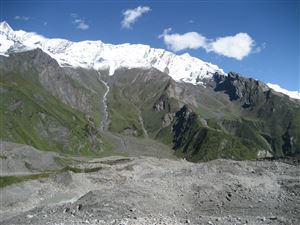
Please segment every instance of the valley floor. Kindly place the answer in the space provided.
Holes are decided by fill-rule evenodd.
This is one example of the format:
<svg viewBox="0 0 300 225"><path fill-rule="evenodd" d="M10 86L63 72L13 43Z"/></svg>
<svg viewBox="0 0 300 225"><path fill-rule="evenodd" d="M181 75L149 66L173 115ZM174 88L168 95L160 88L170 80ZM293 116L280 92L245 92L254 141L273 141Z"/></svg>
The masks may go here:
<svg viewBox="0 0 300 225"><path fill-rule="evenodd" d="M127 224L138 225L163 224L171 225L182 224L279 224L300 224L300 174L299 165L292 165L280 162L258 161L246 161L216 160L205 163L191 163L184 160L162 159L144 156L142 157L111 157L99 159L77 159L63 169L58 166L55 172L50 172L48 176L13 184L0 189L1 199L0 224L11 225L21 225L28 224L37 225L56 224L62 225L93 224L101 225L108 224L123 225Z"/></svg>

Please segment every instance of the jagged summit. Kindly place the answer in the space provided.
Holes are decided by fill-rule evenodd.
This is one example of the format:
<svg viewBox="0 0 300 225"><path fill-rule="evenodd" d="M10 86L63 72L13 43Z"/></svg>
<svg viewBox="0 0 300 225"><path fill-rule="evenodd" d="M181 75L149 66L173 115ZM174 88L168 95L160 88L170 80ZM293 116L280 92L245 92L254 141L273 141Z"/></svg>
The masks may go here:
<svg viewBox="0 0 300 225"><path fill-rule="evenodd" d="M10 26L6 21L2 21L4 22L0 22L0 34L8 34L12 32L13 32L13 30Z"/></svg>
<svg viewBox="0 0 300 225"><path fill-rule="evenodd" d="M35 33L22 31L14 31L5 21L0 24L0 38L1 42L0 51L0 55L8 55L9 52L24 51L31 49L40 48L45 52L58 61L61 66L66 66L99 69L108 69L110 75L113 75L115 70L122 67L129 68L148 68L153 67L161 71L169 74L174 80L197 84L201 84L204 79L210 79L215 72L225 75L224 71L217 66L210 63L205 62L186 53L181 55L177 55L162 49L155 49L147 45L137 44L119 44L121 45L106 44L100 41L88 41L74 42L63 39L49 39Z"/></svg>

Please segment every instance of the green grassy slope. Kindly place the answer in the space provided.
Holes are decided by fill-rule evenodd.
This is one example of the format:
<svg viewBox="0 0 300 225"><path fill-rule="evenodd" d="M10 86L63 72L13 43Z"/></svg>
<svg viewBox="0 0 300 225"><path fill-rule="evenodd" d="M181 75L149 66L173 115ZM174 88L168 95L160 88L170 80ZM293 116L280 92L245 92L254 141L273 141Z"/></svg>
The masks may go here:
<svg viewBox="0 0 300 225"><path fill-rule="evenodd" d="M174 138L173 141L175 145L176 154L189 160L190 161L205 161L220 158L227 158L239 160L252 159L256 159L256 154L260 147L254 142L247 138L234 136L223 130L203 125L198 114L191 112L186 106L176 113L176 117L173 129Z"/></svg>
<svg viewBox="0 0 300 225"><path fill-rule="evenodd" d="M42 87L38 83L34 81L24 79L17 74L8 74L6 75L1 75L1 81L0 85L1 95L0 103L1 123L0 138L4 140L19 143L29 144L39 149L45 150L84 155L94 155L101 147L100 137L97 132L93 122L85 118L84 114L63 103L53 96L52 96ZM93 141L91 136L95 136Z"/></svg>
<svg viewBox="0 0 300 225"><path fill-rule="evenodd" d="M99 129L103 113L102 97L106 87L99 81L98 72L84 69L62 68L49 55L38 49L31 51L11 54L9 57L0 57L0 91L1 95L0 104L1 122L0 139L7 141L28 144L42 150L57 151L65 153L80 155L112 155L111 145L100 135Z"/></svg>
<svg viewBox="0 0 300 225"><path fill-rule="evenodd" d="M108 96L108 101L109 115L111 120L110 127L109 129L113 132L122 133L124 130L129 129L135 131L136 131L136 136L141 136L142 134L142 129L138 119L139 117L139 113L135 105L130 101L122 95L122 90L121 90L117 87L112 87L110 92Z"/></svg>
<svg viewBox="0 0 300 225"><path fill-rule="evenodd" d="M100 136L92 119L88 119L83 113L63 103L58 99L47 92L37 81L33 81L29 79L25 79L17 74L0 74L1 81L0 86L1 95L0 102L1 124L0 137L2 140L31 145L39 149L52 151L56 151L73 154L84 155L95 155L100 154L106 147L102 141Z"/></svg>

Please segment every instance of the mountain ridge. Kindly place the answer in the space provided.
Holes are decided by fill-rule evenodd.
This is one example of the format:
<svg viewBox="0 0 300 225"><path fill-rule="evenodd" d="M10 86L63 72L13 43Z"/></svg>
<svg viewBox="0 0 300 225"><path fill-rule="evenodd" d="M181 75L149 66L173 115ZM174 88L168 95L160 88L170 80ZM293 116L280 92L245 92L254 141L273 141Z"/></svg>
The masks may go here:
<svg viewBox="0 0 300 225"><path fill-rule="evenodd" d="M206 85L206 81L213 78L213 74L216 73L227 75L224 71L216 65L202 61L201 59L191 56L187 53L177 55L171 52L161 49L152 48L147 45L126 43L117 45L110 44L106 44L101 41L86 41L74 42L64 39L55 38L51 39L46 38L38 34L31 32L19 31L15 31L4 21L0 23L0 55L7 55L12 52L26 51L32 49L39 48L48 54L58 62L60 66L67 67L79 67L89 69L101 70L105 69L109 69L109 75L113 75L116 70L120 68L149 68L153 67L171 76L175 81L195 84ZM287 95L293 98L300 99L300 93L297 91L288 91L275 84L267 83L268 87L276 91Z"/></svg>
<svg viewBox="0 0 300 225"><path fill-rule="evenodd" d="M74 42L63 39L48 39L40 35L23 31L14 31L6 22L2 22L0 26L0 35L1 40L5 40L4 44L0 50L0 54L6 55L10 52L26 51L32 49L37 48L41 49L55 59L62 66L80 67L85 68L99 70L108 69L111 76L116 69L124 67L127 68L148 68L153 67L171 76L174 80L197 84L201 84L203 79L211 78L215 72L225 74L224 71L217 66L210 63L205 62L200 59L191 56L187 53L180 55L175 54L162 49L155 49L147 45L137 44L129 44L127 43L118 45L106 44L101 41L88 41Z"/></svg>

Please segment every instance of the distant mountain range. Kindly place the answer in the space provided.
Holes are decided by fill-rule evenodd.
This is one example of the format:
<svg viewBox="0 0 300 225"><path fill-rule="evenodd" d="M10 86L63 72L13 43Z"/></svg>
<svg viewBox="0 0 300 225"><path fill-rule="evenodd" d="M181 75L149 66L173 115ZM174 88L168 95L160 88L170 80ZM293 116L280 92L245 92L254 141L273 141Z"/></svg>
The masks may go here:
<svg viewBox="0 0 300 225"><path fill-rule="evenodd" d="M217 66L193 57L187 54L177 55L162 49L155 49L145 45L135 45L127 44L117 45L105 44L100 41L91 41L73 42L61 39L48 39L39 35L22 31L13 31L5 21L0 26L1 118L2 116L0 138L6 141L29 144L39 149L82 155L107 155L114 154L114 142L127 137L133 136L143 139L151 139L172 147L176 156L186 158L191 161L209 160L217 158L250 159L265 157L300 156L300 108L299 93L292 93L271 84L267 85L260 81L231 72L227 74ZM275 91L280 89L281 93Z"/></svg>

